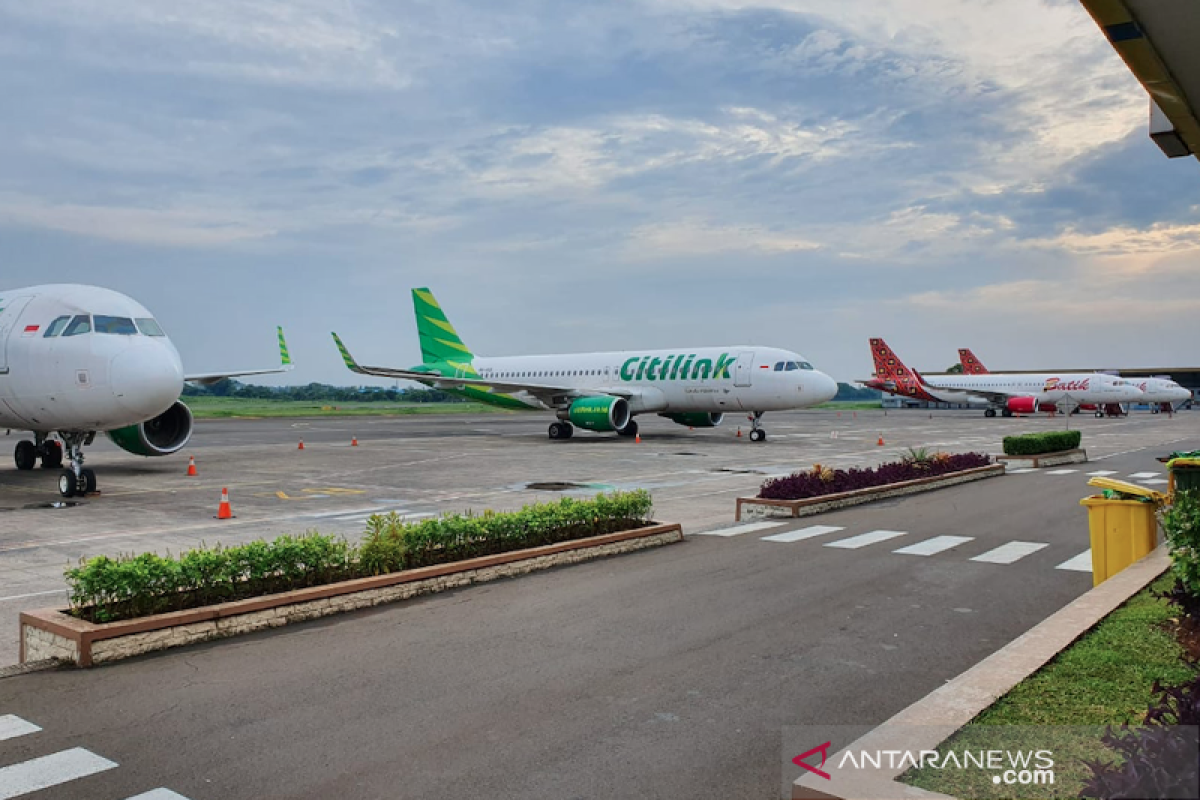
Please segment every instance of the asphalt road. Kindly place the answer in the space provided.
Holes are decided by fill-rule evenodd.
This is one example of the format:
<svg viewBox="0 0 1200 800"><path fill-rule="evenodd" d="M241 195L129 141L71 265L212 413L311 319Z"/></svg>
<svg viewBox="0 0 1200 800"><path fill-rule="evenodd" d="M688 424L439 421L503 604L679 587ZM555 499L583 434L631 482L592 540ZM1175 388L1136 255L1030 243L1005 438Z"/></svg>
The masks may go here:
<svg viewBox="0 0 1200 800"><path fill-rule="evenodd" d="M893 443L970 449L1045 420L985 420L957 412L887 417L886 447L874 445L883 416L836 417L831 411L779 416L770 442L760 448L721 429L629 443L590 439L545 443L542 420L485 418L448 431L427 419L380 422L378 438L355 421L362 448L346 448L347 422L312 424L303 455L293 452L291 423L212 423L197 436L197 461L238 477L247 496L244 532L279 530L310 514L364 506L396 494L415 509L521 504L532 495L520 485L539 478L653 487L660 519L685 519L685 543L227 641L172 651L88 671L51 671L0 679L0 733L6 714L34 723L43 730L0 741L0 798L6 767L79 747L117 766L58 785L34 797L120 799L163 786L187 798L662 797L773 797L779 790L783 726L878 723L1010 641L1090 587L1089 573L1063 567L1086 550L1086 472L1162 473L1154 457L1175 448L1200 446L1200 416L1071 421L1083 428L1093 464L1009 476L728 536L733 498L785 463L857 463L892 456ZM16 574L16 559L39 581L45 564L68 553L172 542L169 526L200 525L186 536L211 535L213 521L197 522L203 492L178 478L179 462L152 471L116 453L100 474L109 491L80 507L51 511L24 509L0 515L0 575ZM365 495L313 497L314 513L268 493L274 479L297 496L334 478ZM951 535L957 545L924 556L894 551ZM22 474L15 492L25 500L42 489ZM0 504L11 496L13 472L2 472ZM291 475L268 476L264 462L286 463ZM786 535L816 525L831 529L816 536ZM56 522L81 519L68 533Z"/></svg>

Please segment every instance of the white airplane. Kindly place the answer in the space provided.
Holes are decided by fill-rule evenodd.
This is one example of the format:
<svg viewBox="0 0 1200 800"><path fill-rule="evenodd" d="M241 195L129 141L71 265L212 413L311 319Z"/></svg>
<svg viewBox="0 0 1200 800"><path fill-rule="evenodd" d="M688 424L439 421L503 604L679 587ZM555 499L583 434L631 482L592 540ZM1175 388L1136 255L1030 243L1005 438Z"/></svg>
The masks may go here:
<svg viewBox="0 0 1200 800"><path fill-rule="evenodd" d="M292 368L280 328L281 368L186 375L178 353L150 312L131 298L108 289L82 285L44 285L0 292L0 428L32 431L34 439L18 441L14 456L18 470L31 470L40 457L44 469L60 468L65 455L69 465L59 473L59 490L64 498L96 491L95 471L84 468L83 446L93 443L97 431L105 432L119 447L142 456L163 456L179 451L191 437L193 422L190 410L178 400L184 381L214 383L222 378L283 372Z"/></svg>
<svg viewBox="0 0 1200 800"><path fill-rule="evenodd" d="M1172 380L1164 378L1126 378L1143 392L1143 396L1138 400L1151 404L1152 413L1163 411L1172 413L1176 404L1192 399L1191 392ZM991 374L969 348L959 348L959 355L964 374L981 375Z"/></svg>
<svg viewBox="0 0 1200 800"><path fill-rule="evenodd" d="M875 366L875 378L864 383L871 388L920 400L951 403L986 403L985 417L1011 416L1015 413L1033 413L1039 410L1069 410L1086 405L1095 406L1098 416L1104 416L1104 406L1143 401L1143 392L1129 380L1101 373L1058 373L1001 375L983 374L940 375L926 377L906 367L882 339L872 338L870 343Z"/></svg>
<svg viewBox="0 0 1200 800"><path fill-rule="evenodd" d="M795 352L760 346L735 346L484 358L475 356L464 344L427 288L411 290L424 363L411 369L360 366L335 333L334 338L348 369L360 374L407 379L493 405L511 408L553 410L559 419L548 426L550 439L570 439L576 427L634 437L639 431L633 416L652 412L688 427L716 427L728 412L750 413L752 441L765 441L766 433L759 423L764 412L809 407L832 399L837 394L837 383Z"/></svg>

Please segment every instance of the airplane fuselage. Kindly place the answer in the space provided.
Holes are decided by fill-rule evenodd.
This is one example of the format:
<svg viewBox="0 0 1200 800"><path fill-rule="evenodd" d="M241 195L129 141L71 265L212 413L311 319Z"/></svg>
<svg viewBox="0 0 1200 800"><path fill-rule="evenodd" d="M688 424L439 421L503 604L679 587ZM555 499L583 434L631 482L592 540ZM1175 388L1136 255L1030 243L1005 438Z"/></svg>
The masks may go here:
<svg viewBox="0 0 1200 800"><path fill-rule="evenodd" d="M1100 405L1135 402L1145 399L1141 390L1132 381L1101 373L1047 373L1041 374L1002 375L995 374L940 376L923 376L927 391L940 402L957 403L988 403L987 398L974 392L1002 393L1015 397L1032 397L1040 404Z"/></svg>

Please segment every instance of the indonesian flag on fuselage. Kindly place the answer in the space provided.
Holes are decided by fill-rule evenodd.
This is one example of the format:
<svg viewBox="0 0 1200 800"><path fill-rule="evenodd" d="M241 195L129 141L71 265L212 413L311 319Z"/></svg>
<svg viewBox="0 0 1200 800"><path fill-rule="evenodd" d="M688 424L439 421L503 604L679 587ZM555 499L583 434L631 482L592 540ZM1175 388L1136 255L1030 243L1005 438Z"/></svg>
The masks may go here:
<svg viewBox="0 0 1200 800"><path fill-rule="evenodd" d="M23 336L30 337L35 336L40 329L40 325L26 325L23 332Z"/></svg>

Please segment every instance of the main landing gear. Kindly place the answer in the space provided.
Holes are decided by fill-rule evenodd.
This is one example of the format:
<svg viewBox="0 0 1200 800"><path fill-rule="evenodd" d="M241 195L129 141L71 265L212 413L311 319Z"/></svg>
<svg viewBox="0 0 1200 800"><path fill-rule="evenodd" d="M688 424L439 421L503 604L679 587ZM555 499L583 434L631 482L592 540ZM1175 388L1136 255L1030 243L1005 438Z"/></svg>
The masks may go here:
<svg viewBox="0 0 1200 800"><path fill-rule="evenodd" d="M1006 407L1005 408L999 409L1000 415L1004 417L1013 417L1013 411ZM985 417L992 418L997 416L997 408L989 408L985 410Z"/></svg>
<svg viewBox="0 0 1200 800"><path fill-rule="evenodd" d="M564 439L568 439L572 437L574 429L571 423L563 421L557 421L550 424L548 432L549 438L553 440Z"/></svg>
<svg viewBox="0 0 1200 800"><path fill-rule="evenodd" d="M63 449L61 444L56 440L49 439L45 433L35 433L35 441L22 440L16 444L14 452L14 461L18 470L31 470L35 467L37 460L41 459L42 467L46 469L52 469L61 467L63 456Z"/></svg>
<svg viewBox="0 0 1200 800"><path fill-rule="evenodd" d="M760 425L760 422L763 412L757 411L747 417L751 423L751 430L748 436L752 442L765 442L767 437L766 432Z"/></svg>

